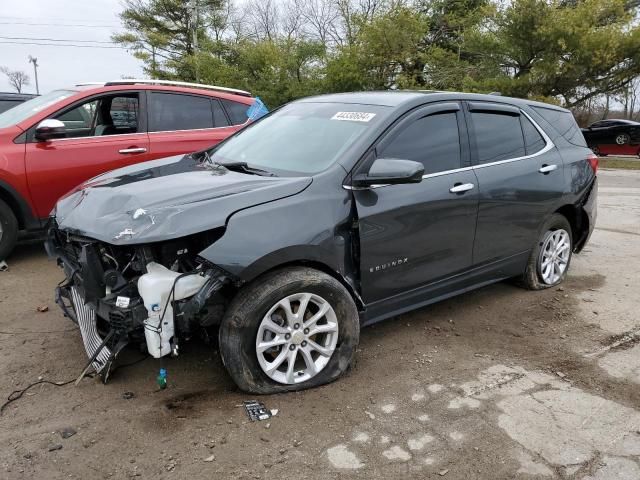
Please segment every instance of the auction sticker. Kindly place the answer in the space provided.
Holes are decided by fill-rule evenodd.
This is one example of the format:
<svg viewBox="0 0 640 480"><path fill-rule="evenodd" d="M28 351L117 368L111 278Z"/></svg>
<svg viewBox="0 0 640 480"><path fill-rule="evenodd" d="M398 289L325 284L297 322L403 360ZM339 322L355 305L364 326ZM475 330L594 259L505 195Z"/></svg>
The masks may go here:
<svg viewBox="0 0 640 480"><path fill-rule="evenodd" d="M376 113L358 112L337 112L330 120L353 121L364 122L368 122L375 117Z"/></svg>

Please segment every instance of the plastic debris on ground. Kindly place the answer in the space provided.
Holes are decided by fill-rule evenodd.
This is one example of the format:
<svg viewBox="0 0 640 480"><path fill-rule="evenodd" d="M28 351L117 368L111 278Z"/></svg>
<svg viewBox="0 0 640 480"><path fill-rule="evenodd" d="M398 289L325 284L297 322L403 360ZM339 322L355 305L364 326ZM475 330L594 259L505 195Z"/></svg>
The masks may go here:
<svg viewBox="0 0 640 480"><path fill-rule="evenodd" d="M279 410L268 410L263 403L253 400L248 401L244 401L243 404L248 415L251 421L261 421L266 420L277 414Z"/></svg>
<svg viewBox="0 0 640 480"><path fill-rule="evenodd" d="M1 260L0 263L0 272L8 270L8 265L5 260Z"/></svg>

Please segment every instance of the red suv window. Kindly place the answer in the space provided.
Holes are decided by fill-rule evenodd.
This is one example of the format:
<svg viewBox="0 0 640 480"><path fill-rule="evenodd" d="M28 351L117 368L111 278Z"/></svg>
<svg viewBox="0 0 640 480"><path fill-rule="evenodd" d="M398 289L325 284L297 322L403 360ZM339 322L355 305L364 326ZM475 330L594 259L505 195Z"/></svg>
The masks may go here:
<svg viewBox="0 0 640 480"><path fill-rule="evenodd" d="M238 125L242 124L246 122L248 118L247 113L249 106L242 103L224 99L222 101L229 116L233 125Z"/></svg>
<svg viewBox="0 0 640 480"><path fill-rule="evenodd" d="M215 127L228 126L228 122L217 100L206 97L169 93L151 92L149 96L149 132L173 131L214 128Z"/></svg>

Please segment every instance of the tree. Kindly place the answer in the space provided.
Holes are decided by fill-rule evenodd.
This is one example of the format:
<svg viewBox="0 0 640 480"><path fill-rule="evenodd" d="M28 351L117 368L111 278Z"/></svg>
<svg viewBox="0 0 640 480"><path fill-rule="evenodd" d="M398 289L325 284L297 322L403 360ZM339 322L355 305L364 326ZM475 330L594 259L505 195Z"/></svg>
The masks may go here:
<svg viewBox="0 0 640 480"><path fill-rule="evenodd" d="M587 106L586 116L607 97L623 100L631 117L637 109L635 90L629 86L640 77L640 27L637 20L640 0L153 0L124 0L125 9L120 16L127 32L113 36L114 40L128 47L144 62L145 72L155 78L209 82L245 89L263 97L271 107L309 94L355 90L410 88L484 92L499 91L506 95L541 99L570 107Z"/></svg>
<svg viewBox="0 0 640 480"><path fill-rule="evenodd" d="M393 88L412 88L421 87L424 83L423 75L424 63L422 43L427 26L425 16L403 5L392 7L368 21L364 18L353 22L351 31L358 31L348 44L338 47L335 55L328 61L326 80L328 91L388 89Z"/></svg>
<svg viewBox="0 0 640 480"><path fill-rule="evenodd" d="M206 29L220 21L220 11L223 6L223 0L123 0L125 8L119 16L127 33L113 35L112 40L131 49L136 57L144 62L146 72L154 78L176 78L189 81L197 81L197 64L190 60L195 53L195 45L209 37Z"/></svg>
<svg viewBox="0 0 640 480"><path fill-rule="evenodd" d="M30 78L25 72L21 71L13 71L8 68L3 66L4 67L0 67L0 72L6 75L7 79L10 84L18 93L22 93L22 89L26 86L30 85Z"/></svg>
<svg viewBox="0 0 640 480"><path fill-rule="evenodd" d="M476 65L485 65L484 72L494 70L494 75L473 78L465 87L477 91L497 90L512 96L561 99L565 106L575 106L593 97L619 92L640 74L640 30L634 23L634 11L628 10L629 4L624 0L584 0L571 2L556 0L515 0L503 8L498 8L494 17L486 19L482 25L466 35L464 49Z"/></svg>

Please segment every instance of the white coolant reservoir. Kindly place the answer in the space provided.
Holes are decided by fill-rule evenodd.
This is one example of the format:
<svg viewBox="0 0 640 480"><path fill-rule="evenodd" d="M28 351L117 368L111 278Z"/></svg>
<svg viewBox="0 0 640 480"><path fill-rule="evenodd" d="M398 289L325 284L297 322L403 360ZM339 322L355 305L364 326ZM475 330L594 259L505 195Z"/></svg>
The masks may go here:
<svg viewBox="0 0 640 480"><path fill-rule="evenodd" d="M148 318L144 321L146 341L149 353L156 359L171 353L170 341L175 332L173 309L170 301L185 299L197 293L209 277L193 274L184 276L175 281L182 274L173 271L155 262L150 262L147 266L147 273L138 278L138 289L148 313ZM170 293L175 283L174 294Z"/></svg>

